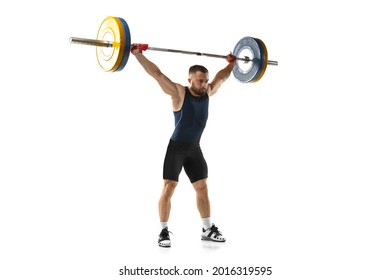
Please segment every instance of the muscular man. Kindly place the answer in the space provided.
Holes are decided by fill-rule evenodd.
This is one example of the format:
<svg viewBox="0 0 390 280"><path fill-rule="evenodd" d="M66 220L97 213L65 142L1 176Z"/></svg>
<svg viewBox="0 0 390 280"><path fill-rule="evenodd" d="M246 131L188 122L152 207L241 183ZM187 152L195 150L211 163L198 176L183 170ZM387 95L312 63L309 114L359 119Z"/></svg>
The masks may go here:
<svg viewBox="0 0 390 280"><path fill-rule="evenodd" d="M209 77L208 70L203 66L199 65L195 65L189 68L188 86L184 86L180 84L172 82L168 77L163 74L157 66L145 57L142 52L147 49L147 45L139 44L133 44L130 50L148 74L156 80L164 92L171 97L173 110L175 121L175 128L168 145L163 168L163 179L164 181L162 193L158 205L160 220L162 229L158 241L159 246L164 247L170 247L171 245L168 228L168 223L171 207L171 198L178 183L179 179L179 175L183 166L196 192L196 199L197 207L203 223L203 228L201 234L201 239L210 241L221 242L225 242L225 239L214 223L211 223L210 214L210 205L207 182L208 172L207 164L203 156L200 146L200 140L208 118L208 111L209 97L213 96L218 90L224 81L229 77L234 66L235 57L230 53L227 57L228 65L217 73L214 79L209 84Z"/></svg>

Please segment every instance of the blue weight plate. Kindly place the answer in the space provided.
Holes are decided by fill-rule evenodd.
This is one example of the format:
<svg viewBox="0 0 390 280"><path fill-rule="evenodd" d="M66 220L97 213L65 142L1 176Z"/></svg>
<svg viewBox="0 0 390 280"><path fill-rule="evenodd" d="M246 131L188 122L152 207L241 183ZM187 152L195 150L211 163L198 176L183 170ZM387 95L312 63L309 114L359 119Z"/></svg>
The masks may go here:
<svg viewBox="0 0 390 280"><path fill-rule="evenodd" d="M252 61L245 63L241 61L237 61L233 69L233 73L237 80L241 82L246 83L257 81L259 76L261 75L263 69L266 62L264 54L264 50L262 45L253 37L244 37L237 43L233 51L233 55L237 57L242 56L242 53L249 52L251 57Z"/></svg>
<svg viewBox="0 0 390 280"><path fill-rule="evenodd" d="M130 54L131 48L131 36L129 27L127 23L123 18L117 17L120 21L124 30L125 36L125 46L122 60L121 60L120 64L116 70L114 71L121 71L126 65Z"/></svg>

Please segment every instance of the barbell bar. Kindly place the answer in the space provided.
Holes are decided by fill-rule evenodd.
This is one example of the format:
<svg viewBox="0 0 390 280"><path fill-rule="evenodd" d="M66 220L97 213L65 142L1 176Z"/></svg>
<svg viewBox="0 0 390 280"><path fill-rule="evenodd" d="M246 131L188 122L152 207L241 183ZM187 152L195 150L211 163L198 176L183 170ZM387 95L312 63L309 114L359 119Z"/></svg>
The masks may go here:
<svg viewBox="0 0 390 280"><path fill-rule="evenodd" d="M70 37L70 43L77 44L87 45L99 47L103 47L112 48L115 44L115 42L104 40L91 39L75 37ZM168 52L184 54L202 56L227 59L227 55L222 55L214 54L199 52L182 50L165 48L155 47L148 46L147 50L157 51L164 52ZM253 61L247 56L243 57L245 58L237 57L236 56L236 60L247 62ZM269 65L278 65L277 61L268 60L267 63Z"/></svg>
<svg viewBox="0 0 390 280"><path fill-rule="evenodd" d="M97 60L102 69L108 72L113 72L122 70L125 66L128 60L130 54L131 44L131 39L130 30L126 22L123 18L109 16L105 18L100 27L97 35L97 39L91 39L75 37L70 37L69 41L73 44L78 44L96 46ZM256 82L261 79L265 72L267 65L278 65L278 61L268 60L268 53L265 44L259 39L251 37L244 37L238 42L233 51L233 55L237 58L233 69L233 73L237 80L244 83L251 82ZM176 53L227 59L227 55L222 55L199 52L173 49L154 47L147 46L147 50Z"/></svg>

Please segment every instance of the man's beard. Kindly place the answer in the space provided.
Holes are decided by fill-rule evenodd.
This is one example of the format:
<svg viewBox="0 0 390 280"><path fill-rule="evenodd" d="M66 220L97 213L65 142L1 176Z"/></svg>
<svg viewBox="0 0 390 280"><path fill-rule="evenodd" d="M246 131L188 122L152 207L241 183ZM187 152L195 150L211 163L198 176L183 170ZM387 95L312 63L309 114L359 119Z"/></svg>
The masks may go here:
<svg viewBox="0 0 390 280"><path fill-rule="evenodd" d="M203 89L198 89L193 86L192 85L190 89L196 94L200 96L205 96L207 93L207 89L201 88Z"/></svg>

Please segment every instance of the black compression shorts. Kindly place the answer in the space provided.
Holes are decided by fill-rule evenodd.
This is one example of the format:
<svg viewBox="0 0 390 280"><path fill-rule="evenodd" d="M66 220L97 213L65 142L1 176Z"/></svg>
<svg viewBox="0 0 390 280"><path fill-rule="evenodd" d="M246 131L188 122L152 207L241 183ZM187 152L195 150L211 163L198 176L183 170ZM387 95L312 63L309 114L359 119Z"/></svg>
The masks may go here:
<svg viewBox="0 0 390 280"><path fill-rule="evenodd" d="M197 181L208 177L208 168L199 144L176 142L170 140L167 150L164 162L163 175L163 179L170 180L178 182L179 176L183 166L192 184Z"/></svg>

